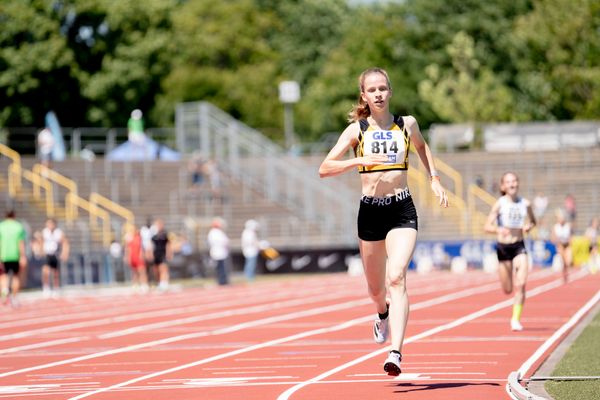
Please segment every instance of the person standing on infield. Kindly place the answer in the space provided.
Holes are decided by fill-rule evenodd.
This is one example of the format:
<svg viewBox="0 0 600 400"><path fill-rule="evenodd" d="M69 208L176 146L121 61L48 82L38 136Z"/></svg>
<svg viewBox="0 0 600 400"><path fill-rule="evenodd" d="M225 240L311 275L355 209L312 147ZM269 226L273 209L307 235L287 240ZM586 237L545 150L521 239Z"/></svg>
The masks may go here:
<svg viewBox="0 0 600 400"><path fill-rule="evenodd" d="M10 303L14 308L18 305L16 297L20 288L20 269L24 269L27 265L27 261L25 245L26 234L23 225L15 219L15 212L11 210L6 213L6 218L0 224L0 286L1 294L6 303Z"/></svg>
<svg viewBox="0 0 600 400"><path fill-rule="evenodd" d="M431 189L439 199L439 204L444 207L448 206L447 194L441 184L430 149L422 136L416 120L413 116L401 116L392 114L389 109L392 90L387 72L379 68L371 68L364 71L359 78L360 99L349 114L349 124L319 167L320 177L334 176L356 168L360 174L362 193L357 223L358 227L359 246L370 296L375 305L377 313L374 324L373 332L375 343L384 344L390 332L391 338L391 349L383 366L388 375L395 376L400 374L401 351L409 312L409 302L406 287L406 272L416 244L418 224L418 217L408 186L408 160L409 148L412 143L431 178ZM351 147L354 151L355 158L342 159Z"/></svg>
<svg viewBox="0 0 600 400"><path fill-rule="evenodd" d="M46 258L45 263L42 267L42 276L43 294L45 298L57 296L60 285L60 263L68 261L69 253L69 244L63 231L57 227L56 221L53 218L47 219L45 227L42 232L43 240L43 247ZM51 290L51 281L53 285Z"/></svg>
<svg viewBox="0 0 600 400"><path fill-rule="evenodd" d="M160 291L164 291L168 290L170 281L169 268L169 263L173 257L171 242L163 220L159 218L155 220L156 233L152 236L154 265L158 272L158 288Z"/></svg>
<svg viewBox="0 0 600 400"><path fill-rule="evenodd" d="M500 182L500 189L502 196L495 202L488 216L484 229L488 233L494 233L498 237L496 246L499 265L498 270L502 288L506 294L513 293L513 287L515 292L513 310L510 325L512 331L522 331L523 327L520 320L526 293L526 284L529 268L529 262L523 236L536 226L536 221L530 201L518 195L519 181L516 173L508 172L502 175Z"/></svg>

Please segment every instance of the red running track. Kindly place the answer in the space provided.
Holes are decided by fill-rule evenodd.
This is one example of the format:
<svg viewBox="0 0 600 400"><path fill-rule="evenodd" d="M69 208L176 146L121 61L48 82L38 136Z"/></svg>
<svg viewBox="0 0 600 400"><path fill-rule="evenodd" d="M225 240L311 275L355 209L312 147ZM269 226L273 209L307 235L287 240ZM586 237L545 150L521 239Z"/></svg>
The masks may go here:
<svg viewBox="0 0 600 400"><path fill-rule="evenodd" d="M445 399L507 399L505 385L509 373L518 369L544 342L598 292L600 275L577 274L568 284L562 284L561 276L546 270L535 270L529 277L527 302L523 314L524 332L511 332L509 327L512 299L501 292L496 276L473 270L461 276L441 271L422 276L409 272L408 281L411 311L404 348L403 373L397 378L387 377L381 368L388 347L373 344L371 333L374 308L367 296L364 278L341 274L306 276L229 287L193 288L162 294L134 295L124 291L88 291L57 299L24 301L20 309L2 308L0 315L0 399L207 399L326 399L331 398L354 399Z"/></svg>

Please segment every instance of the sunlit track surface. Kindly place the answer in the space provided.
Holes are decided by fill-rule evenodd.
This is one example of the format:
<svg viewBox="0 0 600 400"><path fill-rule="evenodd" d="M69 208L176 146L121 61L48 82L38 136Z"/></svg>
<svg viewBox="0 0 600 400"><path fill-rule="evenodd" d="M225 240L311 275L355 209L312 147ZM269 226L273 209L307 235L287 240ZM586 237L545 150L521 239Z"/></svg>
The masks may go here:
<svg viewBox="0 0 600 400"><path fill-rule="evenodd" d="M25 399L230 399L241 394L246 399L396 398L401 394L404 399L468 398L507 399L504 387L509 372L517 369L549 337L587 301L595 295L600 282L600 275L582 275L563 286L560 276L544 270L532 272L528 286L529 296L523 314L524 332L510 332L511 297L502 294L496 276L474 271L461 276L442 271L425 275L409 274L408 279L411 312L404 349L403 373L395 380L384 374L381 365L387 348L372 343L371 326L374 310L367 295L364 278L341 274L294 277L282 280L227 287L191 288L165 294L133 295L124 290L106 293L83 292L66 298L24 301L21 308L14 310L6 307L0 315L0 398Z"/></svg>

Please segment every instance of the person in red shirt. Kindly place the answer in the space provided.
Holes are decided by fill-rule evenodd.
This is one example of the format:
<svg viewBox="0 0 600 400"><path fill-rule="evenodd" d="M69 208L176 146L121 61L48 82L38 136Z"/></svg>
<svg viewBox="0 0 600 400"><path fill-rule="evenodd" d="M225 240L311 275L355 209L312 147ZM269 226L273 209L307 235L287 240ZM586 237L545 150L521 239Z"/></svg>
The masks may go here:
<svg viewBox="0 0 600 400"><path fill-rule="evenodd" d="M144 293L148 291L148 281L145 262L144 259L144 252L139 228L134 227L132 233L126 238L126 242L124 260L131 268L133 285L135 290Z"/></svg>

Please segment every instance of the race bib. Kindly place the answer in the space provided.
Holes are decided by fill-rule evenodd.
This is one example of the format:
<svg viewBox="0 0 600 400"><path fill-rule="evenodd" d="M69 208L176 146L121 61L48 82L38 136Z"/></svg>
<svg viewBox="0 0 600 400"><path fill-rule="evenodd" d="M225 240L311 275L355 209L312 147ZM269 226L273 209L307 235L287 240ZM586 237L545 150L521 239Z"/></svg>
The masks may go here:
<svg viewBox="0 0 600 400"><path fill-rule="evenodd" d="M403 132L400 130L394 130L390 131L368 131L364 132L364 155L385 155L389 158L384 164L395 164L403 162L405 151L405 145Z"/></svg>

